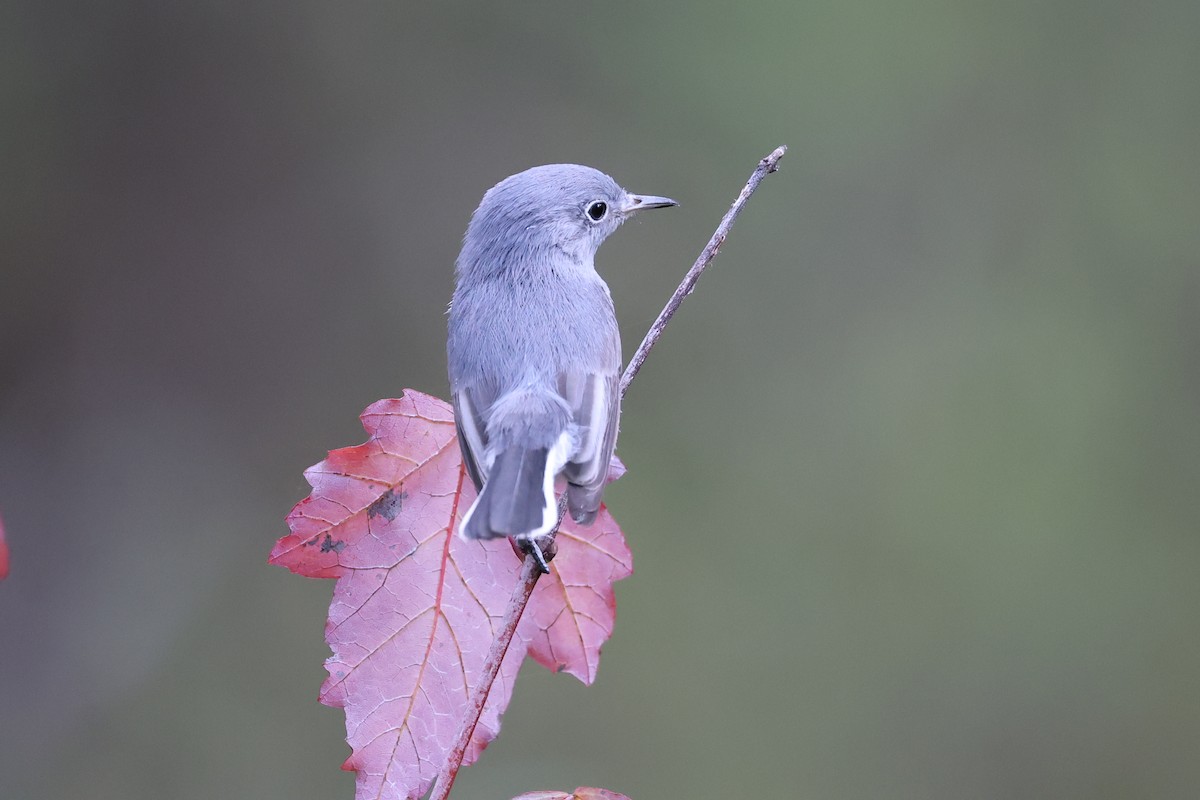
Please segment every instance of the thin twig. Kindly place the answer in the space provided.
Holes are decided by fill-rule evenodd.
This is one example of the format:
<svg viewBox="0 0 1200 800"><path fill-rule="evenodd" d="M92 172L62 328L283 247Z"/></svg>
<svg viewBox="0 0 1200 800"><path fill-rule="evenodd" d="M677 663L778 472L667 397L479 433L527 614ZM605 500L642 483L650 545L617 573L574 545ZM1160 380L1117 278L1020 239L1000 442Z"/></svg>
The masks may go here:
<svg viewBox="0 0 1200 800"><path fill-rule="evenodd" d="M478 683L472 692L468 705L466 718L446 763L439 775L430 800L445 800L449 794L493 685L524 610L542 572L535 557L531 554L525 557L518 582L511 597L499 630L490 648Z"/></svg>
<svg viewBox="0 0 1200 800"><path fill-rule="evenodd" d="M734 221L765 176L778 170L778 161L786 154L787 146L780 146L761 160L737 198L726 213L707 244L645 336L622 376L620 390L623 397L636 376L650 351L658 341L669 322L686 297L692 292L700 276L714 259L728 235Z"/></svg>
<svg viewBox="0 0 1200 800"><path fill-rule="evenodd" d="M514 590L500 627L487 655L481 676L469 699L466 717L445 765L438 775L430 800L444 800L448 797L495 680L523 613L542 571L535 556L531 553L524 557L519 580ZM620 387L622 397L638 373L647 356L686 296L690 294L701 274L715 258L727 236L735 219L764 177L777 170L779 161L786 152L786 146L780 146L760 161L747 183L723 218L707 244L646 335L622 377ZM559 524L565 512L564 498L559 499ZM542 539L551 541L558 528L557 524L553 531ZM552 557L552 549L546 557Z"/></svg>

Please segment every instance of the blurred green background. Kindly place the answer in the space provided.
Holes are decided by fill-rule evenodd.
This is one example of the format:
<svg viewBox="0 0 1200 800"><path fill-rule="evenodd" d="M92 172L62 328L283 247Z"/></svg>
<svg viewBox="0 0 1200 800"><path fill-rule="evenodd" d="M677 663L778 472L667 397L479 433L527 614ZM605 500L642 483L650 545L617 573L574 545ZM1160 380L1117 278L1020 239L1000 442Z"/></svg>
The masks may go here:
<svg viewBox="0 0 1200 800"><path fill-rule="evenodd" d="M1196 798L1200 781L1200 3L1162 2L326 3L13 2L0 6L0 502L14 555L13 576L0 586L0 798L351 798L341 712L317 705L330 582L304 580L264 563L287 510L307 492L300 472L330 449L362 441L359 410L408 386L444 396L444 315L460 236L485 188L532 164L573 160L605 169L630 190L674 196L683 206L626 227L600 251L599 266L613 290L629 354L761 155L788 143L781 172L767 180L627 397L620 450L631 472L608 496L634 550L637 573L618 587L619 621L593 688L527 666L497 742L460 778L454 797L504 798L531 789L606 786L635 797L964 798Z"/></svg>

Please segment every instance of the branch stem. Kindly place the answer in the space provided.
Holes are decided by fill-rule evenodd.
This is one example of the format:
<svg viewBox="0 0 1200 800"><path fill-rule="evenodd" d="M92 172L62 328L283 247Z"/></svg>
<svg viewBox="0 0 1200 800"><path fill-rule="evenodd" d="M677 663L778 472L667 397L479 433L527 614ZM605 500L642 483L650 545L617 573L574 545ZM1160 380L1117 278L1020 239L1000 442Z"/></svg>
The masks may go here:
<svg viewBox="0 0 1200 800"><path fill-rule="evenodd" d="M700 276L715 258L726 239L736 218L766 175L777 171L778 163L787 151L786 146L780 146L760 161L736 199L724 216L708 242L643 339L622 376L620 388L622 398L637 375L650 351L658 341L673 316L687 296L691 294Z"/></svg>
<svg viewBox="0 0 1200 800"><path fill-rule="evenodd" d="M531 552L524 557L518 582L514 590L499 629L487 655L479 681L471 694L462 727L445 765L439 774L429 800L444 800L448 797L505 656L513 639L521 617L542 571L535 556ZM647 333L622 376L620 390L623 397L640 370L647 356L684 300L693 290L700 276L715 258L728 235L734 221L765 176L777 170L779 161L786 152L786 146L780 146L761 160L705 247ZM559 519L560 525L566 508L560 498ZM558 530L558 526L544 538L551 539Z"/></svg>
<svg viewBox="0 0 1200 800"><path fill-rule="evenodd" d="M446 763L436 780L436 784L429 800L444 800L448 797L486 702L523 613L542 571L534 555L525 555L518 582L511 597L502 622L486 658L479 681L471 695L463 725Z"/></svg>

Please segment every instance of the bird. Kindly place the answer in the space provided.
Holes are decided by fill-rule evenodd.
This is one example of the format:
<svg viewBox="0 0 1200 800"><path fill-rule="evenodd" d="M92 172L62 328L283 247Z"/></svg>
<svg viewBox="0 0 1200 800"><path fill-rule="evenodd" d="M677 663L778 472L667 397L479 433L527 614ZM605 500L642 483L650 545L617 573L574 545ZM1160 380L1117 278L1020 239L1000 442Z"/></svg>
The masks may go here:
<svg viewBox="0 0 1200 800"><path fill-rule="evenodd" d="M594 268L597 249L621 224L640 211L679 205L670 198L626 192L613 178L591 167L573 164L535 166L504 179L487 191L470 219L455 266L455 284L448 315L448 369L457 434L465 468L479 494L458 525L460 537L470 540L510 537L536 554L543 571L547 568L536 540L552 532L559 521L556 481L565 477L567 508L576 523L591 524L598 514L618 431L622 353L618 325L609 288Z"/></svg>

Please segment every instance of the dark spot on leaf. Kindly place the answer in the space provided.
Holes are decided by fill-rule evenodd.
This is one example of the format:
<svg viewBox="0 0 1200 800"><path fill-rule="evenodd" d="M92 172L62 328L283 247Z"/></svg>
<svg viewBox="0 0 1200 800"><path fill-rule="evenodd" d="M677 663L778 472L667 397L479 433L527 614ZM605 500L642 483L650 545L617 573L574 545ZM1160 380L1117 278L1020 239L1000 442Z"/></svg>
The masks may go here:
<svg viewBox="0 0 1200 800"><path fill-rule="evenodd" d="M560 663L556 665L555 672L560 673L564 671L568 666L564 663Z"/></svg>
<svg viewBox="0 0 1200 800"><path fill-rule="evenodd" d="M322 553L335 552L340 553L345 547L347 543L343 540L333 540L331 536L327 533L321 543L320 548Z"/></svg>
<svg viewBox="0 0 1200 800"><path fill-rule="evenodd" d="M405 492L396 493L394 489L390 489L368 507L368 518L374 518L381 515L389 522L393 521L402 508L403 502L407 497Z"/></svg>

